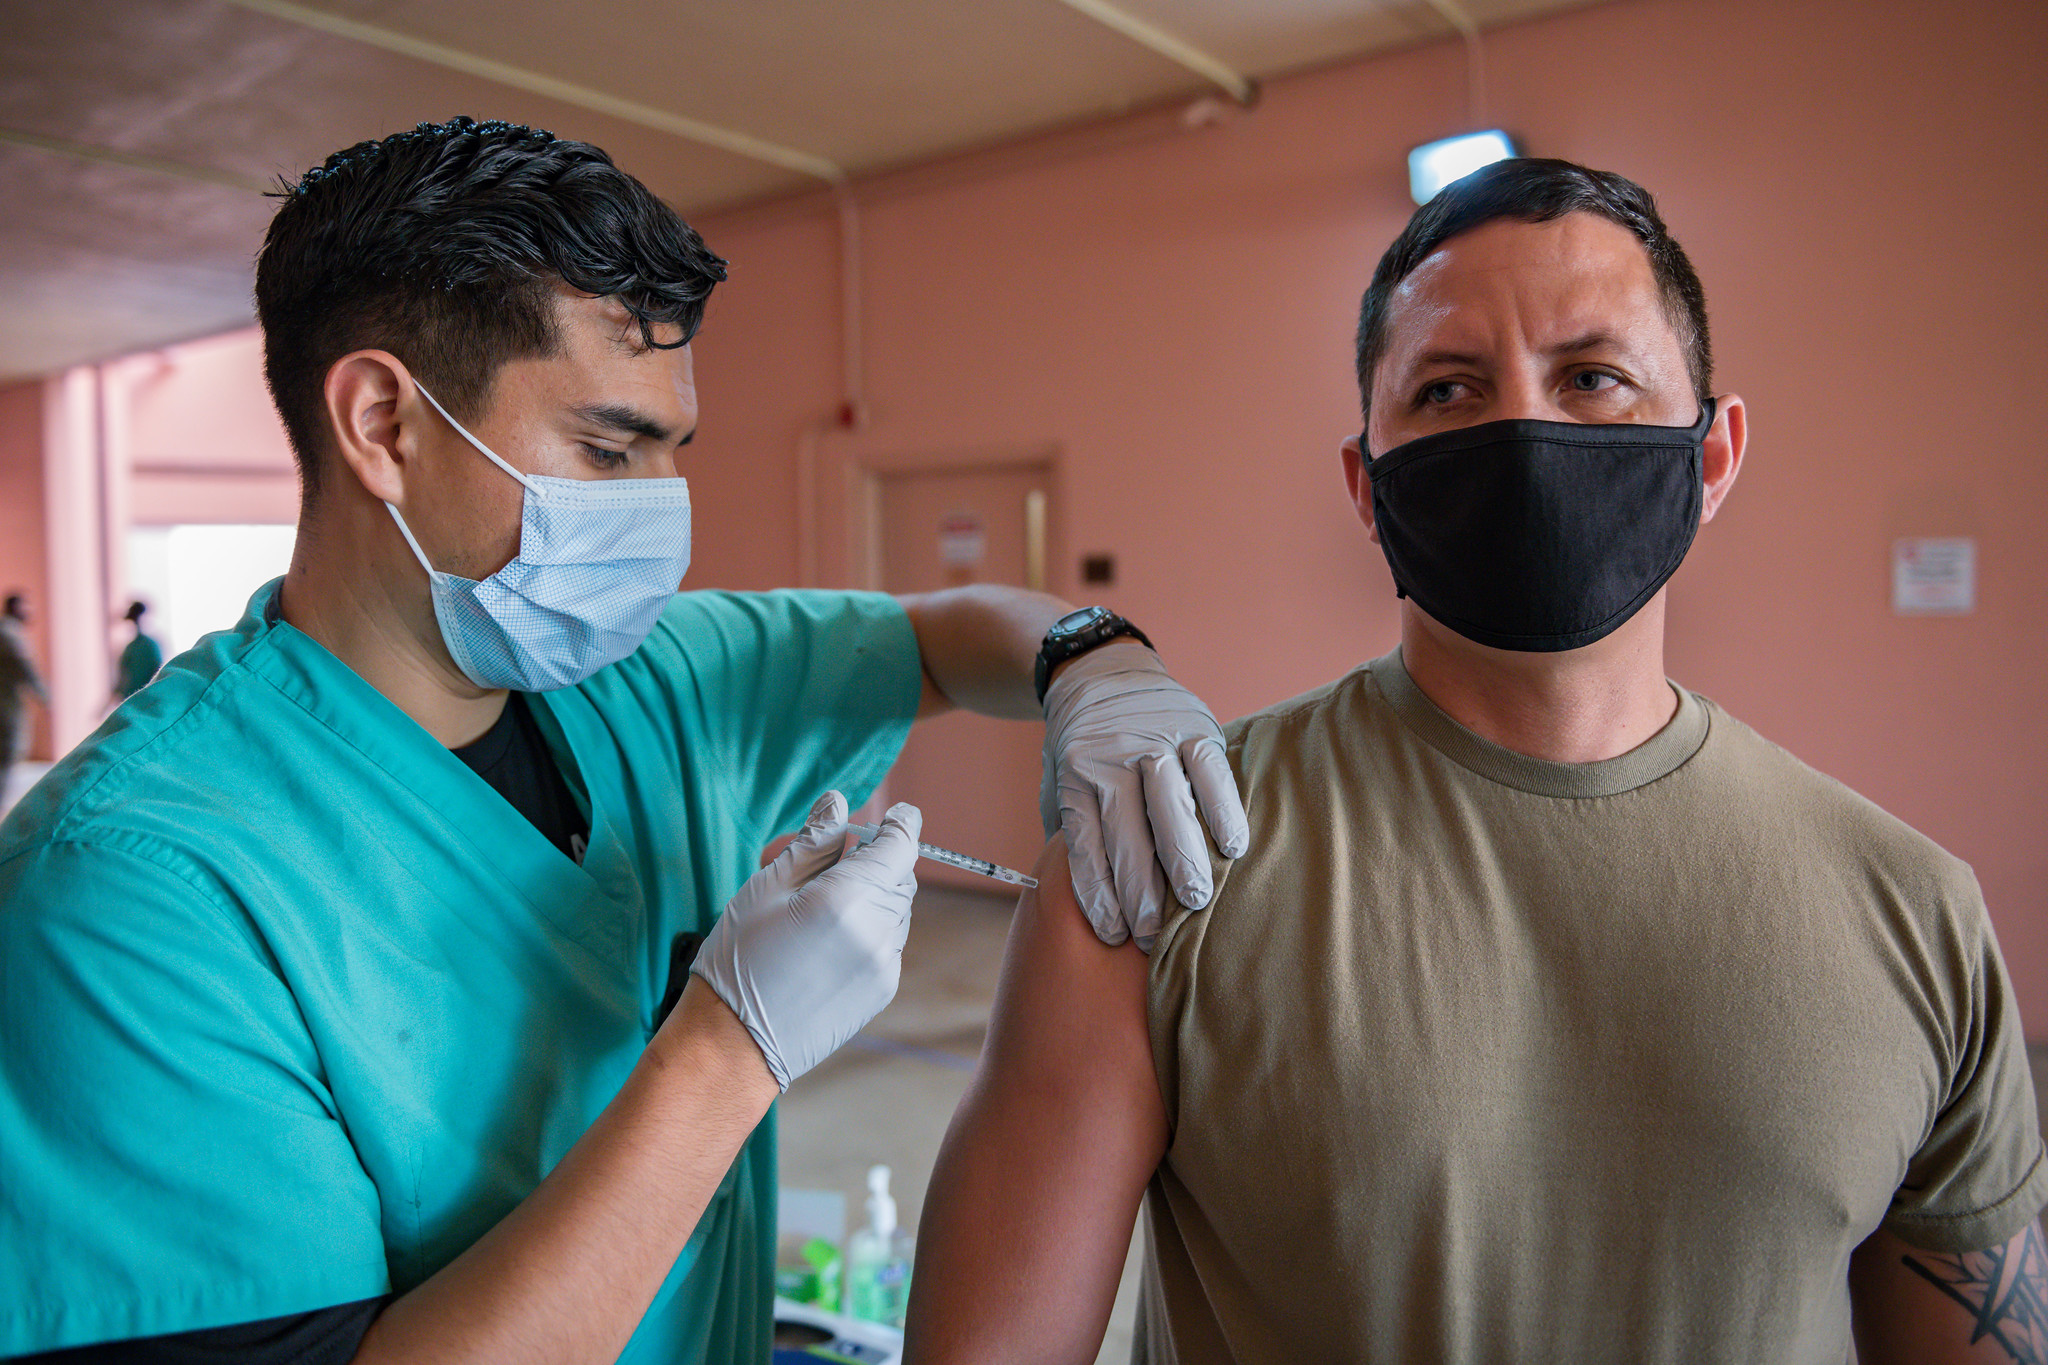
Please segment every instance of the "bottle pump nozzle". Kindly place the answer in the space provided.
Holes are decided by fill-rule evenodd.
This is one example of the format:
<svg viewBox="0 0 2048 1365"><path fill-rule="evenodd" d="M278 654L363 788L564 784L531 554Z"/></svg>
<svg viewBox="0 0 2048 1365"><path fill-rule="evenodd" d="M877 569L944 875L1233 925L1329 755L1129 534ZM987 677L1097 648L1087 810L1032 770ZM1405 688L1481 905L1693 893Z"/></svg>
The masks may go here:
<svg viewBox="0 0 2048 1365"><path fill-rule="evenodd" d="M897 1206L889 1191L891 1172L889 1166L877 1164L869 1169L867 1182L870 1193L866 1203L871 1229L885 1237L894 1233L898 1226Z"/></svg>

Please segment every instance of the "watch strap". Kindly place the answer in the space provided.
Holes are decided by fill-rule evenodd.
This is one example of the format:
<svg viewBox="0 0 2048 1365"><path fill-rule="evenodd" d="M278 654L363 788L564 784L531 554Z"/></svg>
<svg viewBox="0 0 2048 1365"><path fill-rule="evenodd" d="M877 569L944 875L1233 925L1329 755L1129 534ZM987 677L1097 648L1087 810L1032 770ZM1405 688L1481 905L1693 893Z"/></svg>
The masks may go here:
<svg viewBox="0 0 2048 1365"><path fill-rule="evenodd" d="M1153 647L1151 641L1134 623L1104 608L1083 608L1062 618L1049 630L1042 643L1034 666L1034 682L1037 699L1042 706L1050 684L1052 670L1060 664L1121 638L1133 639L1149 648ZM1090 612L1099 614L1070 628L1067 623Z"/></svg>

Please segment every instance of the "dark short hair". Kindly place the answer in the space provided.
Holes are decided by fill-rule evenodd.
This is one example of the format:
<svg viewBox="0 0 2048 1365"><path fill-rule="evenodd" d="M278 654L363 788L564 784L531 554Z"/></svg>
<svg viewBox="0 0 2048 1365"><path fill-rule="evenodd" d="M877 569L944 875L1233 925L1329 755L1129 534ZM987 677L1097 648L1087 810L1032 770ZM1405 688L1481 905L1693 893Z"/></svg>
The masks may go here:
<svg viewBox="0 0 2048 1365"><path fill-rule="evenodd" d="M149 609L147 604L140 600L132 600L124 615L126 619L132 622L139 622Z"/></svg>
<svg viewBox="0 0 2048 1365"><path fill-rule="evenodd" d="M25 602L24 594L18 593L8 593L4 600L4 604L0 604L0 613L10 617L18 617Z"/></svg>
<svg viewBox="0 0 2048 1365"><path fill-rule="evenodd" d="M1702 403L1712 395L1712 356L1704 291L1688 256L1668 231L1649 192L1625 177L1556 159L1516 158L1488 164L1452 183L1419 208L1381 258L1363 298L1356 340L1356 365L1362 408L1369 418L1373 377L1385 350L1389 305L1394 289L1450 238L1492 221L1508 219L1541 224L1574 212L1591 213L1629 230L1644 246L1667 314L1682 344L1692 385Z"/></svg>
<svg viewBox="0 0 2048 1365"><path fill-rule="evenodd" d="M459 118L351 146L283 189L256 266L255 305L264 334L266 378L298 461L305 498L319 488L326 372L338 358L364 347L389 350L421 376L450 411L466 421L483 408L499 369L509 360L555 353L555 288L560 281L585 294L615 298L639 321L644 345L656 347L655 325L679 326L682 346L694 336L713 285L726 278L726 265L676 213L594 146L508 123Z"/></svg>

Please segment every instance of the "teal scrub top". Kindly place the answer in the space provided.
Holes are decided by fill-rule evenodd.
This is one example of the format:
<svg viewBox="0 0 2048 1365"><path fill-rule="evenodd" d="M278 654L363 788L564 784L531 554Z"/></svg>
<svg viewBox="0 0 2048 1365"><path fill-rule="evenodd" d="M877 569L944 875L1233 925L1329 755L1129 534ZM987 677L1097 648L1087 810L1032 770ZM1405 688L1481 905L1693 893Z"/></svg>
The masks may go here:
<svg viewBox="0 0 2048 1365"><path fill-rule="evenodd" d="M312 639L272 616L275 582L257 593L241 623L182 654L41 782L0 827L0 1355L258 1320L411 1289L450 1261L527 1196L612 1099L651 1037L676 932L706 932L772 837L796 828L820 791L836 787L858 804L893 763L914 716L923 680L916 639L901 606L879 593L679 594L639 652L576 687L539 696L533 710L592 829L583 863L572 862L460 760ZM621 1359L630 1363L768 1360L777 1162L772 1111L740 1152Z"/></svg>

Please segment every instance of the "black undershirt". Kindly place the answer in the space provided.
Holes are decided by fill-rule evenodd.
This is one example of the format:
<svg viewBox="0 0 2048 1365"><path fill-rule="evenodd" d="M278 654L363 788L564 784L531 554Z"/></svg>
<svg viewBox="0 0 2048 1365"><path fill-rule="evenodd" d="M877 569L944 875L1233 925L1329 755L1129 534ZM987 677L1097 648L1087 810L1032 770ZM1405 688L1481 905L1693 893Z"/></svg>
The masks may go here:
<svg viewBox="0 0 2048 1365"><path fill-rule="evenodd" d="M113 1341L19 1358L15 1365L192 1365L348 1365L372 1322L391 1296L387 1295L300 1314L171 1335Z"/></svg>
<svg viewBox="0 0 2048 1365"><path fill-rule="evenodd" d="M128 1339L15 1358L16 1365L347 1365L373 1321L392 1296L386 1295L304 1313L165 1336ZM522 693L511 693L498 721L475 741L452 752L520 812L563 853L580 863L587 841L589 824L576 804Z"/></svg>
<svg viewBox="0 0 2048 1365"><path fill-rule="evenodd" d="M524 693L511 693L499 719L483 736L452 752L500 794L566 855L580 864L590 829L549 749Z"/></svg>

